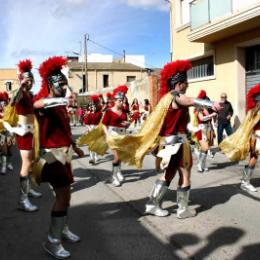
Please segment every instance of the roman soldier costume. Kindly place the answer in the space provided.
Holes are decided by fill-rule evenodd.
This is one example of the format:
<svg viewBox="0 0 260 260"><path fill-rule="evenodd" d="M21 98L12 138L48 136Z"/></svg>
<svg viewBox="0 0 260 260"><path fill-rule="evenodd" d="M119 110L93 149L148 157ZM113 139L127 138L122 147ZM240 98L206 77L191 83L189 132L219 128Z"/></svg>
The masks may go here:
<svg viewBox="0 0 260 260"><path fill-rule="evenodd" d="M116 112L111 108L110 108L106 111L102 120L102 124L106 127L106 131L108 138L111 137L119 135L125 135L126 133L126 126L121 123L128 121L127 120L127 116L126 112L123 107L123 102L122 104L121 110L120 112ZM122 175L121 168L121 163L120 159L116 160L116 158L112 164L112 184L116 187L121 185L121 184L124 180L124 176ZM124 85L118 87L114 90L113 95L114 101L119 100L123 101L125 97L128 87ZM117 153L115 149L113 153ZM111 146L109 147L113 150Z"/></svg>
<svg viewBox="0 0 260 260"><path fill-rule="evenodd" d="M201 172L208 171L208 169L206 165L207 155L208 155L208 151L210 151L210 145L212 145L213 140L214 136L214 132L212 124L212 120L217 114L214 112L204 107L199 107L194 109L194 119L197 123L196 124L197 130L195 133L196 140L198 144L199 148L198 163L197 168L198 166L198 172ZM207 91L201 90L198 96L199 99L208 99L206 92ZM208 148L208 150L204 150L200 147L200 143L206 143Z"/></svg>
<svg viewBox="0 0 260 260"><path fill-rule="evenodd" d="M18 208L25 211L30 212L38 211L38 207L32 204L29 199L29 196L36 198L42 197L42 194L36 191L31 188L31 170L33 146L34 122L33 96L30 90L34 82L34 78L32 72L31 73L32 65L31 60L27 59L27 60L20 61L18 65L19 75L18 75L21 85L13 99L10 102L11 106L15 107L15 111L18 118L17 124L15 126L11 126L7 120L3 122L5 128L10 132L16 134L16 140L17 146L20 151L22 159L22 165L20 173L20 198L18 202Z"/></svg>
<svg viewBox="0 0 260 260"><path fill-rule="evenodd" d="M35 111L39 127L39 157L34 166L33 173L35 179L38 183L43 182L47 182L52 186L56 196L56 200L52 209L51 216L51 223L47 240L44 244L44 249L53 256L58 259L64 259L70 257L70 252L63 248L62 239L66 239L71 242L77 242L81 239L69 230L67 222L67 214L70 198L70 185L73 181L71 163L73 144L69 118L66 107L69 103L69 99L66 95L67 87L67 78L61 71L62 67L66 64L67 60L62 57L51 57L40 65L39 71L42 78L42 83L40 91L34 100ZM62 203L59 201L67 201Z"/></svg>
<svg viewBox="0 0 260 260"><path fill-rule="evenodd" d="M9 131L4 128L3 123L1 122L0 135L0 160L1 166L0 171L3 176L7 173L7 170L13 170L13 166L11 160L11 148L14 142L14 136ZM9 102L9 97L7 92L0 92L0 118L2 122L3 119L6 107Z"/></svg>
<svg viewBox="0 0 260 260"><path fill-rule="evenodd" d="M189 98L184 95L187 87L187 70L192 67L189 61L178 60L165 65L161 73L161 90L160 88L161 100L149 117L145 120L140 132L132 136L125 136L114 141L113 145L117 149L120 159L130 165L134 165L138 168L142 167L142 162L144 157L148 152L153 151L159 146L159 151L156 155L161 158L161 166L164 171L164 176L157 180L150 195L150 198L146 205L146 213L152 214L158 216L167 216L169 212L161 208L161 202L172 180L178 169L181 175L179 182L179 186L177 190L177 202L178 206L177 215L178 218L186 218L196 215L188 209L188 205L190 190L190 182L189 177L192 164L192 159L190 147L186 135L187 125L189 121L189 117L188 106L193 105L211 107L215 109L220 109L219 103L206 100ZM186 170L186 176L181 172Z"/></svg>
<svg viewBox="0 0 260 260"><path fill-rule="evenodd" d="M87 123L86 126L88 130L89 131L93 130L99 124L102 117L102 112L100 104L100 100L98 95L93 95L89 97L92 103L91 108L92 106L92 111L87 115L86 122ZM96 163L98 160L98 156L96 152L90 150L90 158L89 162L92 164L96 164Z"/></svg>
<svg viewBox="0 0 260 260"><path fill-rule="evenodd" d="M253 86L247 94L247 113L245 119L236 131L236 132L226 138L221 142L219 146L221 150L225 153L230 160L237 162L241 160L245 160L249 154L250 156L248 165L245 166L242 177L241 182L241 189L251 192L257 192L256 188L250 183L254 170L260 150L260 84Z"/></svg>

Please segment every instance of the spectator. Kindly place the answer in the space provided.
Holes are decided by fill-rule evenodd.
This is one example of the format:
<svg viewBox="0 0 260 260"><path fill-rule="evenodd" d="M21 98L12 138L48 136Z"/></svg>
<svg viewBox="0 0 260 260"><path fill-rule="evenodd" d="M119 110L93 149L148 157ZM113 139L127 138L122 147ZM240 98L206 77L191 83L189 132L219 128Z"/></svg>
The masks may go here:
<svg viewBox="0 0 260 260"><path fill-rule="evenodd" d="M217 121L217 130L218 140L218 144L220 144L223 138L223 133L225 129L226 133L228 136L232 134L233 132L233 130L231 126L231 118L233 115L233 109L231 104L228 100L227 102L227 94L225 93L221 93L221 96L220 96L223 109L219 111Z"/></svg>

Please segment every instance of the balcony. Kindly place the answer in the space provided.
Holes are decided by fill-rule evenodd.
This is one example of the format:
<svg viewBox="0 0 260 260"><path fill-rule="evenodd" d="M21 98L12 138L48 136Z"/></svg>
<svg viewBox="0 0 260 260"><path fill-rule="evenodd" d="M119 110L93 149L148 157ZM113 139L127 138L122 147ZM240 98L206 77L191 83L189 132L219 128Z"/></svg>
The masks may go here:
<svg viewBox="0 0 260 260"><path fill-rule="evenodd" d="M260 1L258 0L211 0L198 0L192 2L190 6L191 20L191 31L188 36L188 39L193 42L205 42L209 43L212 42L229 37L233 35L247 31L259 27L260 23Z"/></svg>

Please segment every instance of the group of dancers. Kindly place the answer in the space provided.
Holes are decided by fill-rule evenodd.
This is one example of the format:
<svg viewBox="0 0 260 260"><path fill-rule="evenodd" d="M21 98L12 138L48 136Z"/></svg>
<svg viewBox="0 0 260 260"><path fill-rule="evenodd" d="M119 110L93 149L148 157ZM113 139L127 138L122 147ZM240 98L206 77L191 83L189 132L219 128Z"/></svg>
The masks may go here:
<svg viewBox="0 0 260 260"><path fill-rule="evenodd" d="M38 211L38 207L30 202L30 196L41 198L42 194L32 189L32 181L38 184L45 182L50 184L55 194L54 201L50 216L51 220L48 235L43 245L44 249L57 259L66 259L72 254L64 248L62 241L66 239L73 243L80 241L80 237L69 230L68 222L68 213L70 205L71 191L70 185L74 182L71 164L73 151L82 157L83 153L78 146L87 145L90 152L90 163L96 164L98 155L104 155L109 148L113 153L111 182L116 187L122 185L124 178L121 169L122 162L140 168L146 154L151 153L155 155L163 173L155 182L145 207L145 213L163 217L170 215L169 211L160 207L171 182L178 172L179 177L177 191L177 218L183 219L195 216L196 212L189 209L189 199L191 188L192 153L187 129L190 121L189 110L190 105L195 107L195 117L197 122L193 136L197 140L199 153L198 164L198 172L207 171L206 162L207 153L212 143L211 121L221 109L221 103L212 101L207 98L205 91L201 92L197 98L187 97L186 92L188 87L187 72L191 67L191 63L186 60L179 60L166 64L161 72L160 93L160 100L152 113L148 112L145 120L141 127L136 129L128 119L127 109L125 102L128 88L124 85L116 87L111 95L110 105L103 110L100 104L100 99L98 95L91 96L91 110L85 121L87 131L74 142L72 136L69 117L67 108L75 102L74 98L68 86L68 80L61 70L67 61L64 57L55 56L45 60L38 69L42 80L40 91L32 96L31 89L34 83L34 77L32 73L32 62L28 60L21 61L18 66L19 72L20 87L16 94L5 108L2 118L3 124L1 135L8 131L10 136L16 136L16 143L21 155L22 163L20 174L20 196L18 202L18 208L28 212ZM249 162L244 171L241 186L244 190L254 191L253 187L250 182L260 149L260 125L259 121L260 113L260 83L250 90L247 96L247 115L239 130L223 141L220 146L230 159L236 161L243 160L250 154ZM8 148L1 155L3 165L3 154L8 156Z"/></svg>

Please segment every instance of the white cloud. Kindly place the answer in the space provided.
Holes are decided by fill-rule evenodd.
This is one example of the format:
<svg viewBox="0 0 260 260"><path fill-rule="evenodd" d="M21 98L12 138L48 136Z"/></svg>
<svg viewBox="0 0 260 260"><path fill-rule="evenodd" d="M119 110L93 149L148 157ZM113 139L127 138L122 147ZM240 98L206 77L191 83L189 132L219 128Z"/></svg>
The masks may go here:
<svg viewBox="0 0 260 260"><path fill-rule="evenodd" d="M150 8L155 8L161 10L166 11L170 8L168 8L168 3L164 0L122 0L125 2L130 6L139 8L139 7L147 9Z"/></svg>
<svg viewBox="0 0 260 260"><path fill-rule="evenodd" d="M8 0L5 4L5 8L0 9L4 14L0 23L0 35L1 39L0 44L1 57L0 62L0 67L13 67L20 59L31 58L35 69L45 59L51 55L70 55L69 51L79 51L80 46L79 41L83 42L83 34L88 33L91 39L119 53L123 53L123 49L132 54L143 54L151 45L149 42L150 37L154 32L150 30L151 25L155 19L152 13L144 11L144 9L162 10L168 4L163 0L99 0L27 0L25 5L23 1L17 0ZM105 50L89 42L89 52L109 53L114 55L116 54ZM141 49L144 44L149 45L145 48ZM158 14L164 16L164 11ZM132 8L138 8L141 10L135 10Z"/></svg>

